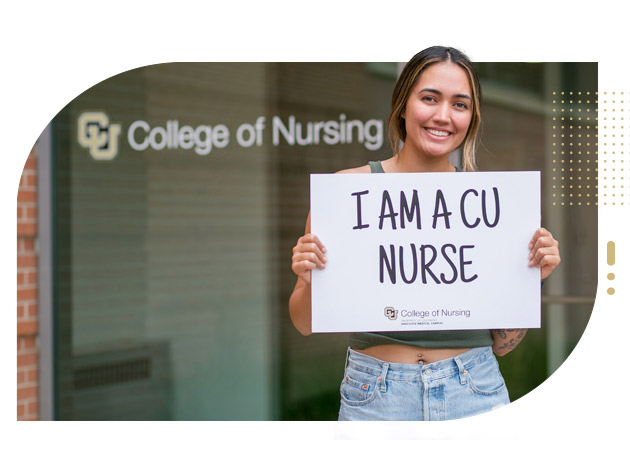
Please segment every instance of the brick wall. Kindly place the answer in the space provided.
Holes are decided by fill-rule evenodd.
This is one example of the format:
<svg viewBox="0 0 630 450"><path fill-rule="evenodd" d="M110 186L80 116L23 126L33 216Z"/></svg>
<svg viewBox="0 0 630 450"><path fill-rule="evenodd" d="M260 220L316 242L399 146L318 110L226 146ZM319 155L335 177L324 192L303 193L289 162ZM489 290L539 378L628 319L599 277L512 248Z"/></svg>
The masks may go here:
<svg viewBox="0 0 630 450"><path fill-rule="evenodd" d="M27 159L20 182L17 199L17 420L38 420L38 321L37 298L37 192L36 149L34 148Z"/></svg>

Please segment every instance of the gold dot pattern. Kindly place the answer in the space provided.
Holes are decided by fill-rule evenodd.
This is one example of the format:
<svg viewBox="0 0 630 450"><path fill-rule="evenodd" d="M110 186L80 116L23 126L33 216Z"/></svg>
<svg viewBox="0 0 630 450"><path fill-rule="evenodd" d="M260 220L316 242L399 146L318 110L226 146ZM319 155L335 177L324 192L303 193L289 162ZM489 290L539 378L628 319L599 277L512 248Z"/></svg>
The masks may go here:
<svg viewBox="0 0 630 450"><path fill-rule="evenodd" d="M553 91L552 96L552 193L554 206L630 206L630 189L628 153L630 149L630 140L628 134L628 105L630 101L630 92L620 91L599 92L595 91Z"/></svg>
<svg viewBox="0 0 630 450"><path fill-rule="evenodd" d="M630 148L630 138L628 134L628 122L630 115L627 108L630 101L630 91L607 91L600 94L600 114L601 118L600 131L600 151L601 155L600 166L601 183L599 193L600 205L608 207L626 207L630 205L630 181L628 177L630 173L630 164L628 159Z"/></svg>
<svg viewBox="0 0 630 450"><path fill-rule="evenodd" d="M552 186L553 206L597 206L598 201L597 196L599 183L598 168L598 91L554 91L552 97Z"/></svg>

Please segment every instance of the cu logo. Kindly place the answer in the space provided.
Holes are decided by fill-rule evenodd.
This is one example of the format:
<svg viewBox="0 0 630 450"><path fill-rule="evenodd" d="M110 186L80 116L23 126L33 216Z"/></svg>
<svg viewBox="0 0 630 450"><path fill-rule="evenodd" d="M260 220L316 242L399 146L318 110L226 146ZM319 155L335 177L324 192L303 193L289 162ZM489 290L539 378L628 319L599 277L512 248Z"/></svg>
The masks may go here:
<svg viewBox="0 0 630 450"><path fill-rule="evenodd" d="M80 145L84 148L88 149L92 158L96 160L110 160L114 159L118 152L118 140L121 130L121 125L117 123L110 123L109 118L104 112L84 112L79 116L77 126L77 138Z"/></svg>
<svg viewBox="0 0 630 450"><path fill-rule="evenodd" d="M398 311L392 307L385 307L384 311L384 315L390 320L396 320L398 313Z"/></svg>

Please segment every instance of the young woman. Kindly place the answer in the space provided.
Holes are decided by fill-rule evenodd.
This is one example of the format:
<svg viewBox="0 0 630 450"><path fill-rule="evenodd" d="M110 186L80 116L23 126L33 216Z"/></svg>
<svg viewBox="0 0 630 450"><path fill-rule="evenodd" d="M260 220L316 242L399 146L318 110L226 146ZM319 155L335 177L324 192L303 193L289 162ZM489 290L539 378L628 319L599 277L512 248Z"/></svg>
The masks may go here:
<svg viewBox="0 0 630 450"><path fill-rule="evenodd" d="M351 333L341 393L340 420L449 420L479 414L509 403L508 393L493 353L502 356L515 348L525 335L525 329L373 333ZM393 93L388 129L394 156L382 162L371 162L365 166L344 170L338 173L459 172L449 161L449 153L462 146L462 170L475 171L475 148L481 120L480 109L480 86L476 70L466 55L453 48L431 47L420 52L412 58L401 73ZM309 213L304 236L300 237L293 251L292 271L299 277L289 302L291 318L296 328L304 335L311 334L311 271L324 269L327 261L325 245L311 231ZM546 278L560 262L558 244L549 231L541 228L534 231L529 246L529 266L541 268L541 279Z"/></svg>

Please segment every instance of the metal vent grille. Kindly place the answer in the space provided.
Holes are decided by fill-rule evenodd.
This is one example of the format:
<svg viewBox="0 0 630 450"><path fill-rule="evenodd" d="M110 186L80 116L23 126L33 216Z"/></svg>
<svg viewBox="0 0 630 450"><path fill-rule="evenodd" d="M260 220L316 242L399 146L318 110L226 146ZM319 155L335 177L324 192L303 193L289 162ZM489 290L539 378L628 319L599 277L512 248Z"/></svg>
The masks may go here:
<svg viewBox="0 0 630 450"><path fill-rule="evenodd" d="M74 389L78 390L127 382L146 379L150 378L151 368L151 363L149 358L137 358L127 360L117 361L105 364L93 365L74 370Z"/></svg>

